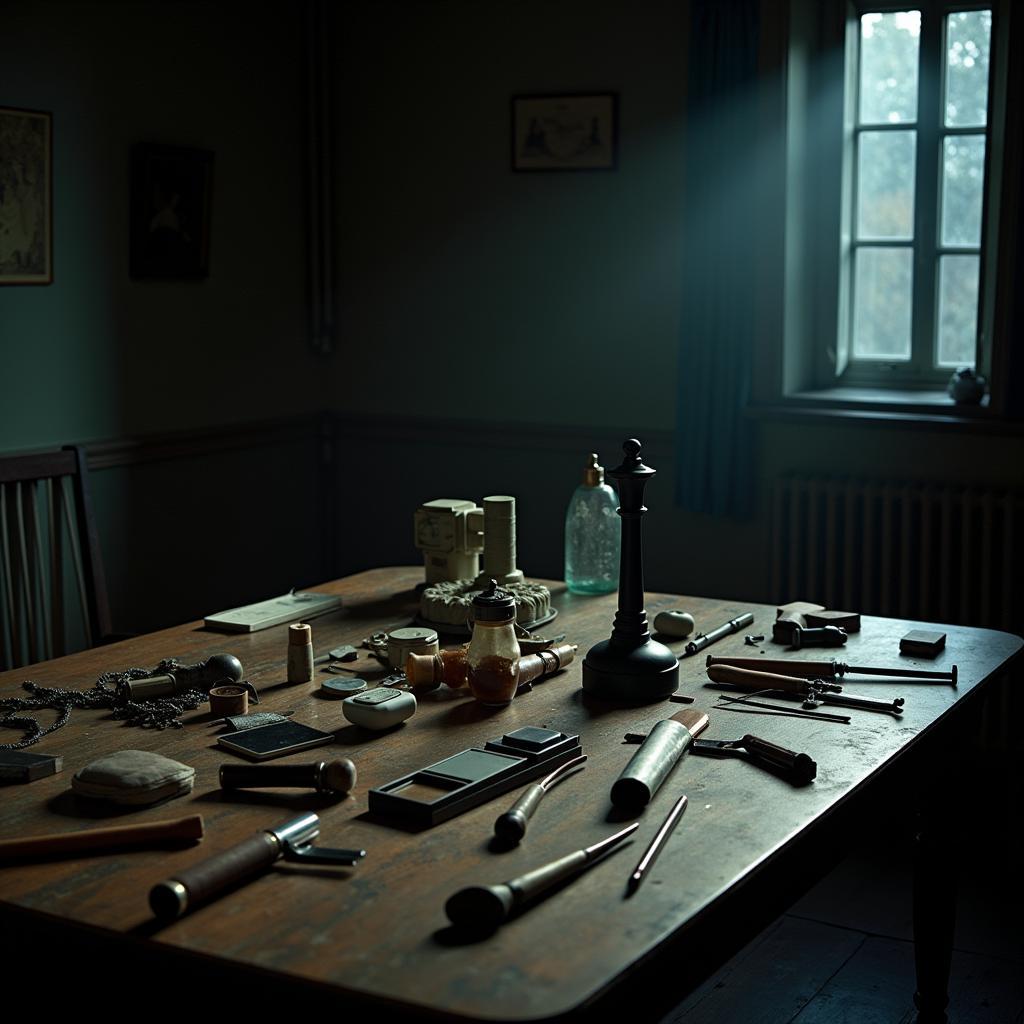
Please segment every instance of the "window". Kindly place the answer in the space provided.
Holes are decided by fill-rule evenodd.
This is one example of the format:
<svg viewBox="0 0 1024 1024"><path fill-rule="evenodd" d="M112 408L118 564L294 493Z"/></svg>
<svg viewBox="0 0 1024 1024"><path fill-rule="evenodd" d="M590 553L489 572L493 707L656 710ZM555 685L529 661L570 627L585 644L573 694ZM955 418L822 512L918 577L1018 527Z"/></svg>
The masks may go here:
<svg viewBox="0 0 1024 1024"><path fill-rule="evenodd" d="M787 79L787 216L785 389L792 392L840 386L939 389L957 366L972 366L987 374L990 369L997 241L1005 46L998 45L1003 0L977 4L924 0L917 4L809 4L794 0ZM808 297L805 311L789 308L801 295Z"/></svg>
<svg viewBox="0 0 1024 1024"><path fill-rule="evenodd" d="M865 11L852 24L857 62L847 70L847 87L854 110L850 165L849 256L843 260L849 321L839 324L840 337L844 331L851 377L870 378L880 368L923 383L960 365L975 366L976 358L992 17L991 9Z"/></svg>

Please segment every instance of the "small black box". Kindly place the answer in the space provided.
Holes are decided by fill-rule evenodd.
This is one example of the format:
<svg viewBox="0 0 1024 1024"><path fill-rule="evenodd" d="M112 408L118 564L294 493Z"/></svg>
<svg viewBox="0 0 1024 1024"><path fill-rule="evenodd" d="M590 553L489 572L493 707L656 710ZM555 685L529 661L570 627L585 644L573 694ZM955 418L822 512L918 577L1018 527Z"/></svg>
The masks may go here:
<svg viewBox="0 0 1024 1024"><path fill-rule="evenodd" d="M944 648L947 635L943 632L920 630L912 630L902 637L899 644L901 653L934 658Z"/></svg>
<svg viewBox="0 0 1024 1024"><path fill-rule="evenodd" d="M0 783L15 782L27 782L52 775L62 770L62 757L29 753L16 750L0 750Z"/></svg>

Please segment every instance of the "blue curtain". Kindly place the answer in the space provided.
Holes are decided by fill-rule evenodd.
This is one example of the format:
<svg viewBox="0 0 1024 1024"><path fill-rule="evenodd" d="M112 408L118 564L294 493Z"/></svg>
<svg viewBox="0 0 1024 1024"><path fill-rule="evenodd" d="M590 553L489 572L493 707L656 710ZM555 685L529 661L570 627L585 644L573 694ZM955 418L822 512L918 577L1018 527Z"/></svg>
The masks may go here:
<svg viewBox="0 0 1024 1024"><path fill-rule="evenodd" d="M758 0L692 0L685 148L683 298L679 355L677 503L692 511L728 516L743 516L752 504L754 480L751 425L744 414L750 393L755 316L756 248L754 235L758 221L757 96L758 60Z"/></svg>

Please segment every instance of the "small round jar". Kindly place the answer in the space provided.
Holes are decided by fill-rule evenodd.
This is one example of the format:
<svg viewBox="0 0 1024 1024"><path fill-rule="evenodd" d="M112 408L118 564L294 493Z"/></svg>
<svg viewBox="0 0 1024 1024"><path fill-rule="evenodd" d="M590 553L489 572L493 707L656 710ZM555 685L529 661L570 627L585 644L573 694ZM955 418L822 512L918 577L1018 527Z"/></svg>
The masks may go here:
<svg viewBox="0 0 1024 1024"><path fill-rule="evenodd" d="M435 655L439 653L438 635L435 630L421 627L408 627L390 631L387 636L387 648L389 664L396 670L403 671L409 654L426 655Z"/></svg>
<svg viewBox="0 0 1024 1024"><path fill-rule="evenodd" d="M248 714L248 692L245 687L235 684L227 684L210 689L209 698L211 713L219 717Z"/></svg>
<svg viewBox="0 0 1024 1024"><path fill-rule="evenodd" d="M475 699L487 706L505 706L511 702L518 686L520 649L514 628L515 602L513 596L498 588L495 580L491 579L486 590L475 596L473 603L474 628L467 653L469 687Z"/></svg>

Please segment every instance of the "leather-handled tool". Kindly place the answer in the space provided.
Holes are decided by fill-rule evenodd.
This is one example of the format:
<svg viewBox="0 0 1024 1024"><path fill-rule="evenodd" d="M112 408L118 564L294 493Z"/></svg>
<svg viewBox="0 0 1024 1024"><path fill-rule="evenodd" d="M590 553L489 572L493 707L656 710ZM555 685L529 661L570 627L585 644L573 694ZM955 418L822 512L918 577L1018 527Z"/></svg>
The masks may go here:
<svg viewBox="0 0 1024 1024"><path fill-rule="evenodd" d="M316 814L308 813L261 832L226 850L194 865L153 887L149 895L150 906L157 918L171 920L181 916L198 905L209 901L231 886L261 874L279 859L309 863L352 866L365 856L365 850L332 849L312 847L312 842L319 834L320 821Z"/></svg>

